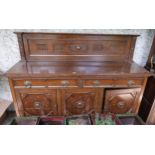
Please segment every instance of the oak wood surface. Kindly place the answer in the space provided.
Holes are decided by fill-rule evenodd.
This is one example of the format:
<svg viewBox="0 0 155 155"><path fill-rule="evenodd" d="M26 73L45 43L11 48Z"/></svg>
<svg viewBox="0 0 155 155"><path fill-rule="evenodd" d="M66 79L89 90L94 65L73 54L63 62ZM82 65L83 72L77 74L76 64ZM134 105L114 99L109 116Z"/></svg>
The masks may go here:
<svg viewBox="0 0 155 155"><path fill-rule="evenodd" d="M79 34L57 33L17 33L18 37L19 44L21 52L21 58L25 57L26 62L27 61L80 61L121 61L132 60L137 35L119 35L97 34Z"/></svg>
<svg viewBox="0 0 155 155"><path fill-rule="evenodd" d="M122 114L127 113L125 114L132 113L136 113L137 109L140 106L136 105L138 104L137 100L139 97L141 89L139 88L135 88L129 89L129 88L127 89L123 89L111 90L107 90L105 96L105 101L104 110L105 112L109 112L117 114Z"/></svg>
<svg viewBox="0 0 155 155"><path fill-rule="evenodd" d="M142 76L142 77L151 75L150 74L150 73L142 67L141 67L137 64L133 62L25 62L21 61L18 63L6 73L7 76L12 77L39 77L54 77L59 76L57 77L64 76L70 77L85 76L91 76L89 75L96 76L123 76L133 76L135 77Z"/></svg>

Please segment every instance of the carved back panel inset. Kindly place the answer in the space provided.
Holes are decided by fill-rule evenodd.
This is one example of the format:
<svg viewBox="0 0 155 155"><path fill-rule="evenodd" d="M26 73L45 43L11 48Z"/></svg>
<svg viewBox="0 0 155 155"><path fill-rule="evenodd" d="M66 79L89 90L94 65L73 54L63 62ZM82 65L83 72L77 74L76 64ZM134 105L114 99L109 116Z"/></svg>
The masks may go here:
<svg viewBox="0 0 155 155"><path fill-rule="evenodd" d="M90 34L64 34L30 33L21 33L21 35L18 34L23 41L24 42L19 42L21 47L23 47L21 53L23 55L25 55L27 61L82 61L117 61L132 60L133 52L136 39L137 35L112 35Z"/></svg>

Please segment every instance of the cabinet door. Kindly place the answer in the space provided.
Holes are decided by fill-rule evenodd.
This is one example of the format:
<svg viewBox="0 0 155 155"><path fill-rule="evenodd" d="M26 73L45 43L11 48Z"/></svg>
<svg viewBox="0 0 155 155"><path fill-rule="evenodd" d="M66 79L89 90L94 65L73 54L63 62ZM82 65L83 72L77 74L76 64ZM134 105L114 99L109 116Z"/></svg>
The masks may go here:
<svg viewBox="0 0 155 155"><path fill-rule="evenodd" d="M138 105L138 100L140 93L141 88L140 90L140 88L136 88L134 89L122 89L110 90L106 90L105 97L104 110L105 112L109 112L117 114L134 113L137 111Z"/></svg>
<svg viewBox="0 0 155 155"><path fill-rule="evenodd" d="M33 116L50 115L57 115L58 109L58 107L56 101L56 90L46 90L42 89L42 90L25 89L21 90L16 91L16 93L18 105L19 112L21 116Z"/></svg>
<svg viewBox="0 0 155 155"><path fill-rule="evenodd" d="M62 114L65 115L74 115L83 114L87 114L93 111L100 112L101 112L102 95L101 94L103 93L101 89L95 89L88 88L90 89L85 88L77 89L79 88L75 89L65 89L61 91L61 95L62 99L61 98L62 106Z"/></svg>

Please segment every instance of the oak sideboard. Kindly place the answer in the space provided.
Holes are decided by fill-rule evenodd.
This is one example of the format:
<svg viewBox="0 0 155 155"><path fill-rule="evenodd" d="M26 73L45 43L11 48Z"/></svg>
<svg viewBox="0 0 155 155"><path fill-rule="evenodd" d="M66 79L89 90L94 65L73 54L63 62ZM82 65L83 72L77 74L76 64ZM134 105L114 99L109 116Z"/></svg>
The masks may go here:
<svg viewBox="0 0 155 155"><path fill-rule="evenodd" d="M93 111L101 113L102 112L109 112L117 114L128 114L132 113L136 114L138 113L141 101L147 80L150 73L146 70L133 62L133 54L136 41L137 35L125 35L91 34L75 34L53 33L17 33L21 57L21 61L11 68L6 74L9 80L10 87L12 94L15 108L17 116L39 116L43 115L60 116L83 114L89 113Z"/></svg>

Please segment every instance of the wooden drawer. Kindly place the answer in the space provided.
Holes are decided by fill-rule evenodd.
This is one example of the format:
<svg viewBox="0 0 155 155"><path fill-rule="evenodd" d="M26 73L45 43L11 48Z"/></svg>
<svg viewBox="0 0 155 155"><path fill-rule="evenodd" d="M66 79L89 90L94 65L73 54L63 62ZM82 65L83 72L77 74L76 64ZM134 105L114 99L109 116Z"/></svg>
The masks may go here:
<svg viewBox="0 0 155 155"><path fill-rule="evenodd" d="M142 79L118 79L114 80L110 79L102 79L104 80L100 79L102 80L98 79L93 79L95 80L85 80L84 82L84 86L87 87L138 87L143 85L144 80Z"/></svg>
<svg viewBox="0 0 155 155"><path fill-rule="evenodd" d="M120 86L124 86L127 87L125 86L131 87L142 86L144 81L143 79L117 79L119 80L115 80L115 85L116 87Z"/></svg>
<svg viewBox="0 0 155 155"><path fill-rule="evenodd" d="M48 79L50 80L46 79L48 80L38 79L25 79L23 80L14 80L14 86L18 88L19 87L23 87L27 88L43 86L44 87L77 87L78 85L78 84L77 80L56 80Z"/></svg>
<svg viewBox="0 0 155 155"><path fill-rule="evenodd" d="M98 79L100 80L96 79L93 79L95 80L85 80L84 85L86 87L112 87L114 84L114 80L105 79L103 80Z"/></svg>

